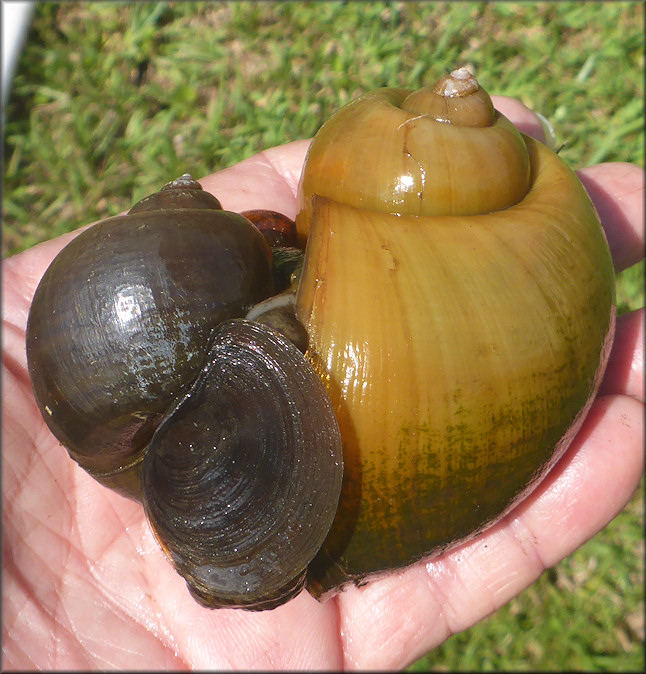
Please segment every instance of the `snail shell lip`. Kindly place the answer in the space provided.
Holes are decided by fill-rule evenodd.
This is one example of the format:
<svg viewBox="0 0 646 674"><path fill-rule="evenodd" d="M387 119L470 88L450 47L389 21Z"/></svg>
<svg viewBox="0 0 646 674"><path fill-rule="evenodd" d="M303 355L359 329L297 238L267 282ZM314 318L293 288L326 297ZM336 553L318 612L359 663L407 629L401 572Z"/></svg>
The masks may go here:
<svg viewBox="0 0 646 674"><path fill-rule="evenodd" d="M245 317L248 320L259 322L276 330L294 344L302 353L306 352L308 344L307 332L295 316L295 291L290 290L279 294L260 303L253 307Z"/></svg>
<svg viewBox="0 0 646 674"><path fill-rule="evenodd" d="M272 297L252 307L245 317L248 320L253 321L266 312L285 307L294 306L294 293L286 292Z"/></svg>
<svg viewBox="0 0 646 674"><path fill-rule="evenodd" d="M223 322L215 331L203 373L156 431L144 460L142 479L145 511L161 545L200 603L211 607L232 606L261 609L272 608L297 593L303 585L306 568L319 549L331 525L339 499L343 467L339 429L325 387L299 350L275 331L254 322L241 319Z"/></svg>

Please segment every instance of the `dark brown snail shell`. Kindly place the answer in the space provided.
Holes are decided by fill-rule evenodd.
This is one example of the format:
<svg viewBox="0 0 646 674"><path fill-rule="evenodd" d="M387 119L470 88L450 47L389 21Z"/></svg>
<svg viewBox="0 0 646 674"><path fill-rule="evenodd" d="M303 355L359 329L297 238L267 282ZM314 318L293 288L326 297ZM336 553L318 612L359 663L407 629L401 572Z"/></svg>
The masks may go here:
<svg viewBox="0 0 646 674"><path fill-rule="evenodd" d="M332 407L314 369L305 363L300 351L280 334L252 321L236 320L224 322L216 331L202 375L156 432L144 459L142 476L146 511L157 537L197 600L207 607L234 606L262 609L272 608L296 595L305 583L305 571L330 529L337 508L330 506L330 493L335 507L340 494L342 471L340 437Z"/></svg>
<svg viewBox="0 0 646 674"><path fill-rule="evenodd" d="M177 199L188 192L183 186L177 198L172 190L162 190L162 208L153 211L153 196L144 199L145 211L137 204L129 214L106 219L80 234L55 258L40 282L31 307L27 329L27 352L31 379L39 406L50 429L81 466L96 476L121 470L138 459L171 403L188 389L199 373L211 330L224 320L244 316L251 306L273 294L271 251L258 231L242 216L214 208L194 210L194 196L190 208L177 208ZM169 209L167 194L174 199Z"/></svg>
<svg viewBox="0 0 646 674"><path fill-rule="evenodd" d="M271 328L242 319L253 306L275 293L271 248L257 228L244 216L226 211L189 176L183 176L135 205L127 214L99 222L72 240L50 264L35 293L27 325L27 357L36 400L47 425L75 461L96 479L127 496L142 501L158 540L198 600L206 606L234 605L249 608L273 608L302 589L306 568L328 531L339 499L342 469L340 434L324 387L299 349ZM251 469L245 483L239 468ZM303 480L293 480L303 470Z"/></svg>

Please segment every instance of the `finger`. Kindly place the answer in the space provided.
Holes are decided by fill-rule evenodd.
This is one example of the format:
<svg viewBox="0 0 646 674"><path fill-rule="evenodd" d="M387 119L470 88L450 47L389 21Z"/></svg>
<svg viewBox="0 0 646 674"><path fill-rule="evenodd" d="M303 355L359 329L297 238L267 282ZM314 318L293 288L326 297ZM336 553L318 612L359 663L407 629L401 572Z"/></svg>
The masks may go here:
<svg viewBox="0 0 646 674"><path fill-rule="evenodd" d="M620 163L606 163L578 170L577 174L594 203L604 227L617 273L643 259L644 255L644 170L634 164Z"/></svg>
<svg viewBox="0 0 646 674"><path fill-rule="evenodd" d="M643 259L644 249L644 169L632 164L616 162L602 164L581 169L576 172L594 203L604 228L617 272L627 268ZM542 142L546 141L543 127L537 115L517 99L503 96L492 96L495 108L511 120L518 129Z"/></svg>
<svg viewBox="0 0 646 674"><path fill-rule="evenodd" d="M304 159L311 140L300 140L266 150L228 168L200 179L202 187L217 196L225 210L238 212L259 208L275 210L293 218L296 213L296 191Z"/></svg>
<svg viewBox="0 0 646 674"><path fill-rule="evenodd" d="M599 390L599 395L620 394L631 396L643 403L645 398L644 381L644 308L618 317L617 322L615 336L606 372Z"/></svg>
<svg viewBox="0 0 646 674"><path fill-rule="evenodd" d="M579 434L564 457L530 497L486 533L435 560L423 562L359 589L353 588L339 596L341 630L345 637L346 666L369 669L374 666L403 667L438 645L451 635L468 628L499 608L535 581L545 569L557 563L594 535L621 511L637 487L643 468L641 441L643 426L643 405L628 396L605 396L594 403Z"/></svg>
<svg viewBox="0 0 646 674"><path fill-rule="evenodd" d="M491 98L495 108L506 117L522 132L544 143L546 140L544 129L537 115L520 101L517 99L506 96L492 95Z"/></svg>

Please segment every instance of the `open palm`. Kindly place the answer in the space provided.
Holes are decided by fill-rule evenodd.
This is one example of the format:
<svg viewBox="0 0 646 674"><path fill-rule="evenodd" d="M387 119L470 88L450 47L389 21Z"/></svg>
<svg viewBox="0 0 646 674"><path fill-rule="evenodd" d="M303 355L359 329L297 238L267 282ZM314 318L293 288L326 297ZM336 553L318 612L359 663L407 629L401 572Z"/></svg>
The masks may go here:
<svg viewBox="0 0 646 674"><path fill-rule="evenodd" d="M405 666L453 634L478 622L535 581L544 569L558 562L600 530L622 509L637 485L643 469L642 442L643 404L643 310L619 317L614 347L602 387L582 428L569 450L531 497L483 535L442 556L387 575L359 589L353 587L321 605L306 592L276 610L257 613L232 609L208 610L197 605L156 544L140 506L105 489L78 468L48 430L36 408L26 367L25 328L30 302L39 279L57 252L74 236L73 232L5 260L3 291L3 523L4 538L3 643L4 668L224 668L397 668ZM308 141L298 141L267 151L200 181L229 210L268 208L295 215L295 192ZM618 271L638 261L643 252L643 171L629 164L606 164L579 171L602 219ZM492 96L495 106L526 132L540 138L542 134L536 118L515 100Z"/></svg>

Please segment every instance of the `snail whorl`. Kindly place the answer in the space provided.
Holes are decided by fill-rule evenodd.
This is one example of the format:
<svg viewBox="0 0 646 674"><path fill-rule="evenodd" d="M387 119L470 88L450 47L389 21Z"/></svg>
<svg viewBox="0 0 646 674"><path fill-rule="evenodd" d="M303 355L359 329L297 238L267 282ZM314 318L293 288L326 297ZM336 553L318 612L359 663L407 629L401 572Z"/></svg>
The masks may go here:
<svg viewBox="0 0 646 674"><path fill-rule="evenodd" d="M521 135L507 119L495 110L487 93L471 77L469 90L461 95L441 95L446 86L420 90L412 93L403 89L380 89L363 96L343 108L320 129L309 151L299 196L304 212L297 219L298 234L306 237L311 219L309 197L314 194L357 207L399 214L422 215L470 215L500 210L521 201L529 188L530 174L528 154Z"/></svg>

